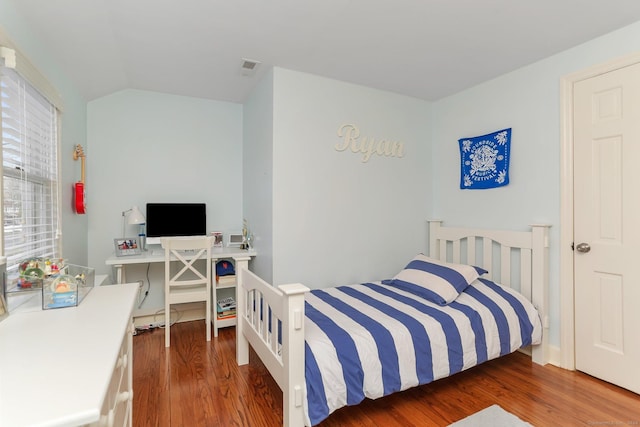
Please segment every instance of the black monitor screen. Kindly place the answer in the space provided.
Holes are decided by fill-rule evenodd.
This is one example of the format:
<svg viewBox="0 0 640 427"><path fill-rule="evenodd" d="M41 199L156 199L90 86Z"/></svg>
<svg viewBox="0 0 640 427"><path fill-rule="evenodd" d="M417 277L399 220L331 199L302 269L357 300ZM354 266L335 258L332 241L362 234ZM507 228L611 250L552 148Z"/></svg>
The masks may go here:
<svg viewBox="0 0 640 427"><path fill-rule="evenodd" d="M147 203L146 210L146 227L147 237L160 237L187 236L206 235L206 203Z"/></svg>

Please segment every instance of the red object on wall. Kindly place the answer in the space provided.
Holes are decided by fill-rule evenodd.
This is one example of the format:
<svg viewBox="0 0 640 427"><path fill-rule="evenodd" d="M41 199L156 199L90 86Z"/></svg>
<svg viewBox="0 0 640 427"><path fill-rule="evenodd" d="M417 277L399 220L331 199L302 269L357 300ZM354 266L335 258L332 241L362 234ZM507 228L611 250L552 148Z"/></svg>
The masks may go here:
<svg viewBox="0 0 640 427"><path fill-rule="evenodd" d="M75 203L74 205L76 213L81 214L86 214L85 187L84 183L85 177L85 155L82 147L79 143L75 148L73 155L73 159L76 160L81 159L81 180L74 184L74 196Z"/></svg>

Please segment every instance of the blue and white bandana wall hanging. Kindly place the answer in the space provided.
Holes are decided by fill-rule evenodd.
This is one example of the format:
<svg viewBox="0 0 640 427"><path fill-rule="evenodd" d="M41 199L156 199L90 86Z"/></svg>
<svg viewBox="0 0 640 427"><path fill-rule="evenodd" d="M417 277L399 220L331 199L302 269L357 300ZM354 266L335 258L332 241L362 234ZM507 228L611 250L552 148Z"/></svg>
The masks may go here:
<svg viewBox="0 0 640 427"><path fill-rule="evenodd" d="M509 182L509 164L511 133L511 128L485 135L471 138L464 138L459 140L461 163L461 172L460 189L485 189L506 186Z"/></svg>

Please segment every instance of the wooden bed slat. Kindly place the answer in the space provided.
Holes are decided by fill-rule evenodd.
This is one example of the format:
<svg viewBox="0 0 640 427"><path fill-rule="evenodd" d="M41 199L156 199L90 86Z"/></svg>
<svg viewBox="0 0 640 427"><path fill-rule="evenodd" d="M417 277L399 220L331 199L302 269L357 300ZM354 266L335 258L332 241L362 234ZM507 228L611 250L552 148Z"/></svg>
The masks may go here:
<svg viewBox="0 0 640 427"><path fill-rule="evenodd" d="M511 287L511 251L512 248L501 244L500 251L501 251L500 258L500 277L499 279L500 283L506 286ZM504 262L508 260L510 262Z"/></svg>
<svg viewBox="0 0 640 427"><path fill-rule="evenodd" d="M467 238L467 258L466 263L469 264L474 264L476 259L476 240L474 236L470 236L468 237Z"/></svg>
<svg viewBox="0 0 640 427"><path fill-rule="evenodd" d="M493 250L492 252L493 244L493 240L487 237L483 237L483 250L482 255L483 261L482 265L484 269L488 271L488 276L493 279L495 276L493 272ZM478 261L476 258L476 264Z"/></svg>
<svg viewBox="0 0 640 427"><path fill-rule="evenodd" d="M520 250L520 280L521 282L520 291L528 300L532 300L532 281L531 258L531 250L527 249Z"/></svg>
<svg viewBox="0 0 640 427"><path fill-rule="evenodd" d="M271 349L274 354L278 354L278 324L279 318L273 314L271 316L270 332L269 333L270 337Z"/></svg>
<svg viewBox="0 0 640 427"><path fill-rule="evenodd" d="M453 262L458 263L460 263L461 262L460 257L460 249L461 241L458 240L453 242Z"/></svg>

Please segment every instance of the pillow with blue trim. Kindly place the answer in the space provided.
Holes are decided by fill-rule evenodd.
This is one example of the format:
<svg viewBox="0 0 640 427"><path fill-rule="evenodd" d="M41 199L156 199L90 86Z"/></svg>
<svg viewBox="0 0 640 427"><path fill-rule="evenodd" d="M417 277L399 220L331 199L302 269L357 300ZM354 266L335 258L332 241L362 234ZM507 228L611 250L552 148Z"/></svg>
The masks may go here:
<svg viewBox="0 0 640 427"><path fill-rule="evenodd" d="M439 305L447 305L456 299L460 293L481 275L488 272L480 267L468 265L445 262L428 257L419 253L407 266L392 279L383 281L386 284L422 297Z"/></svg>

